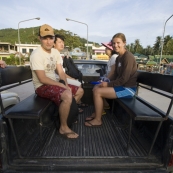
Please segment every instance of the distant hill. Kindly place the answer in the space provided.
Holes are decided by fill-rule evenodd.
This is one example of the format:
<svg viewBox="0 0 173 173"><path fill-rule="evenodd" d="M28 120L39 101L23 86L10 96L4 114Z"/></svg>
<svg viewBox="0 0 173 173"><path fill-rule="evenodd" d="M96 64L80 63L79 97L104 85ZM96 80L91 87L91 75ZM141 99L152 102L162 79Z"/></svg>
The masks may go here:
<svg viewBox="0 0 173 173"><path fill-rule="evenodd" d="M74 36L74 34L72 32L61 29L62 30L53 29L55 30L55 34L60 34L64 35L65 39L65 45L70 47L86 47L83 45L87 42L85 38L81 38L78 36ZM30 44L32 43L34 44L39 43L38 37L38 33L39 27L33 27L31 28L20 28L20 39L21 43L26 44L26 43ZM9 42L12 44L18 43L18 29L7 28L5 29L1 29L0 32L0 42ZM88 41L88 43L92 44L94 42ZM97 43L95 43L95 45L100 45Z"/></svg>

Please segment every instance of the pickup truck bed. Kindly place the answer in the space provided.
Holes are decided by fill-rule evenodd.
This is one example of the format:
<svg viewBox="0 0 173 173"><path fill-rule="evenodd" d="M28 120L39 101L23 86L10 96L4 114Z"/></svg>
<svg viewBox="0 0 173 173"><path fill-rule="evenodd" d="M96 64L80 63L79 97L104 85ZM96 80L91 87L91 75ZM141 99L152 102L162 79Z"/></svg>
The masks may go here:
<svg viewBox="0 0 173 173"><path fill-rule="evenodd" d="M114 107L114 111L106 110L107 114L102 116L103 123L101 127L85 127L84 122L86 117L91 115L94 110L92 98L92 89L93 85L89 84L89 81L95 81L92 77L88 77L83 87L85 91L82 101L89 104L89 106L85 108L83 113L78 115L78 122L72 125L72 129L79 134L79 139L66 139L59 134L57 129L59 125L58 121L57 110L54 104L50 104L46 111L41 115L43 124L37 119L33 119L13 118L12 121L17 140L22 157L19 157L12 132L7 118L1 115L0 122L0 145L0 162L1 166L0 170L5 173L20 173L49 172L53 173L58 172L72 172L79 173L89 172L93 173L98 172L131 173L163 173L168 172L167 167L170 162L173 144L172 140L173 132L172 127L173 121L170 116L162 125L151 153L148 157L148 151L150 147L158 122L133 121L131 141L130 142L129 150L127 152L128 130L130 117L121 107L118 102L115 102ZM30 95L35 91L30 92L28 87L25 92ZM42 126L42 138L40 138L40 126ZM23 104L23 108L29 109L27 104ZM17 86L17 88L24 86L25 87L26 83L21 86ZM11 80L16 78L8 78ZM23 92L23 88L19 90Z"/></svg>
<svg viewBox="0 0 173 173"><path fill-rule="evenodd" d="M51 123L51 120L45 122L43 132L43 145L40 150L39 131L37 122L33 120L14 120L14 128L16 132L20 147L21 154L25 158L18 159L14 143L10 143L10 148L12 155L10 164L12 169L22 170L45 171L51 170L62 171L79 171L83 170L88 171L98 171L125 170L135 170L142 169L146 170L146 164L148 170L155 170L163 167L163 164L161 160L161 150L156 145L148 159L147 154L151 141L142 135L142 130L140 135L139 129L133 128L130 148L128 153L126 149L128 134L127 129L119 126L124 124L123 119L118 120L117 116L111 114L110 110L107 110L107 114L103 116L103 123L102 127L97 127L89 128L84 126L85 117L91 114L94 110L93 106L90 106L84 109L84 113L79 116L78 123L73 124L72 129L79 134L79 138L76 140L72 140L66 139L59 135L57 131L54 123ZM50 138L52 139L48 144L48 142Z"/></svg>

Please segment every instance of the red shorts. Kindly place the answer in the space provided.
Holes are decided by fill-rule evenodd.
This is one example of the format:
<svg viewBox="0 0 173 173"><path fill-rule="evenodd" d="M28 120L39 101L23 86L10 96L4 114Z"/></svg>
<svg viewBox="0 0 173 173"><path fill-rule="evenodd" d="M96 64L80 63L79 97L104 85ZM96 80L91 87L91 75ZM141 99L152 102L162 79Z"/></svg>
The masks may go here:
<svg viewBox="0 0 173 173"><path fill-rule="evenodd" d="M39 87L38 87L35 92L36 92L37 95L41 97L47 98L53 101L53 103L54 101L56 105L59 106L61 101L61 94L67 89L54 85L43 85ZM71 89L73 97L75 95L79 87L72 85L68 84L68 85Z"/></svg>

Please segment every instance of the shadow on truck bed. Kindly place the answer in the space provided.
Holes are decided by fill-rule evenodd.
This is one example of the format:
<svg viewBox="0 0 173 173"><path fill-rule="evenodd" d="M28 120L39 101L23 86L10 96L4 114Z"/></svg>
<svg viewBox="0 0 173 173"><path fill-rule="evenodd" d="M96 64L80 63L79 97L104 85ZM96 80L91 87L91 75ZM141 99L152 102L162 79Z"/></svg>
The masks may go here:
<svg viewBox="0 0 173 173"><path fill-rule="evenodd" d="M125 170L142 168L146 168L154 169L163 167L161 151L159 146L155 146L149 158L146 157L150 144L151 140L145 133L146 131L139 126L132 129L132 137L129 152L126 149L128 137L128 130L125 128L120 128L119 125L123 125L127 123L127 119L121 115L125 115L125 111L120 110L116 113L117 116L111 114L109 110L108 110L106 115L103 116L103 126L90 128L84 126L85 117L91 114L94 110L93 105L85 108L83 114L79 115L78 123L72 125L72 129L79 134L79 138L74 140L65 139L59 135L55 124L49 119L45 119L43 131L43 146L40 145L39 136L39 127L37 121L33 120L14 120L14 125L19 143L21 154L24 158L19 159L16 150L13 140L11 138L10 146L9 157L11 158L10 165L20 170L20 165L22 170L47 170L51 169L59 171L66 170L72 170L76 171L83 170L89 171L100 170L116 170L121 169ZM57 117L52 117L53 119Z"/></svg>

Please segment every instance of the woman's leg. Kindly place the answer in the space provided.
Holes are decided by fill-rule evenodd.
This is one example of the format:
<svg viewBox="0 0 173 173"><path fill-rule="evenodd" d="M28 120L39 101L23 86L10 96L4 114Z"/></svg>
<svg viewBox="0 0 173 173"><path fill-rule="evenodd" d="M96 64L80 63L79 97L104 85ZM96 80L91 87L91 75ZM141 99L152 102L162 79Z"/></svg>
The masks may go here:
<svg viewBox="0 0 173 173"><path fill-rule="evenodd" d="M103 98L103 105L104 107L109 107L109 105L105 98ZM108 109L109 109L110 108L108 108Z"/></svg>
<svg viewBox="0 0 173 173"><path fill-rule="evenodd" d="M97 87L98 88L94 88L93 93L93 97L95 109L95 118L93 120L86 122L85 123L86 126L99 125L103 124L102 123L101 119L102 115L103 105L103 98L115 99L116 98L116 94L114 90L114 88L110 87L101 88ZM92 116L94 115L93 113Z"/></svg>

